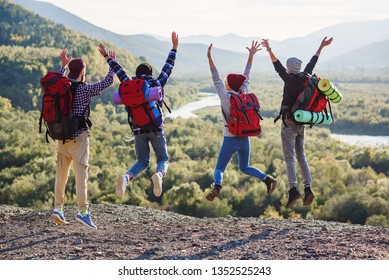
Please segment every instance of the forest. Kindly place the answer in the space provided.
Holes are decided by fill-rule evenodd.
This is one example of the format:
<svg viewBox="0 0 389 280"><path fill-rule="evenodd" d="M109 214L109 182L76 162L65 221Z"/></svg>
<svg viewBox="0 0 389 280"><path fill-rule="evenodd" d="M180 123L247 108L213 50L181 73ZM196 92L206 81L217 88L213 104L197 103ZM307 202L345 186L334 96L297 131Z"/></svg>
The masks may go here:
<svg viewBox="0 0 389 280"><path fill-rule="evenodd" d="M259 137L251 138L251 161L252 165L275 176L280 183L272 196L267 196L265 185L257 180L240 173L235 157L230 163L225 173L224 186L220 199L210 202L205 199L205 195L211 188L213 181L213 172L222 138L221 129L221 116L218 108L204 109L199 118L187 119L166 119L166 132L169 156L169 169L163 183L164 193L161 198L155 198L152 193L150 180L155 168L155 158L153 154L150 168L144 172L130 185L123 201L117 200L114 193L117 176L124 173L135 160L134 144L131 140L131 132L126 121L126 113L109 104L97 104L92 111L91 117L95 125L91 131L91 150L88 189L93 212L93 204L102 203L120 203L152 207L200 217L231 216L247 216L279 218L311 218L363 224L389 226L389 178L389 147L379 149L359 148L340 143L332 139L327 128L312 128L307 131L306 149L313 176L313 189L317 198L310 207L303 207L301 201L291 210L285 209L287 189L285 168L282 155L279 133L279 125L275 125L271 119L267 118L263 121L263 134ZM38 134L38 125L39 111L33 110L27 112L12 108L9 99L1 98L0 166L0 203L29 207L46 209L52 207L56 156L54 142L47 144L43 133ZM66 200L68 204L75 204L74 176L71 172L67 187Z"/></svg>
<svg viewBox="0 0 389 280"><path fill-rule="evenodd" d="M280 140L280 123L274 124L272 119L277 115L282 95L282 84L275 72L261 76L252 75L251 90L256 93L261 103L263 133L258 137L251 137L251 164L277 178L279 184L272 196L266 196L266 186L257 180L240 173L235 157L230 163L225 173L223 191L220 197L211 203L204 198L213 183L213 173L222 139L222 121L219 107L201 109L198 119L166 118L165 128L169 155L169 169L163 183L164 192L161 198L155 198L152 193L150 179L155 169L155 158L152 154L152 165L129 185L124 200L117 200L114 193L117 176L123 174L135 160L134 144L124 108L112 105L112 93L118 88L118 80L99 97L93 100L91 118L94 125L91 131L91 150L88 189L92 212L94 203L120 203L150 207L199 217L248 216L270 218L293 218L318 219L379 226L389 226L389 147L377 148L361 148L340 143L329 136L332 132L348 134L389 135L389 84L383 83L345 82L328 73L328 79L336 81L336 86L343 95L343 102L332 106L335 123L329 126L320 126L307 129L306 152L312 169L313 187L316 197L312 206L304 207L299 201L293 209L285 209L287 197L287 181ZM0 124L0 203L47 210L53 206L56 156L54 140L46 144L44 133L38 134L41 93L38 80L48 71L56 71L60 64L59 53L62 48L69 48L74 57L83 57L87 64L87 81L97 81L107 73L108 66L97 51L98 41L45 20L4 0L0 0ZM191 79L176 78L174 72L166 88L167 103L173 109L199 98L199 91L214 92L211 77ZM107 47L115 49L119 61L129 73L138 63L145 61L145 57L136 57L107 43ZM74 176L71 172L67 186L66 197L67 204L75 204ZM162 66L156 65L157 72Z"/></svg>

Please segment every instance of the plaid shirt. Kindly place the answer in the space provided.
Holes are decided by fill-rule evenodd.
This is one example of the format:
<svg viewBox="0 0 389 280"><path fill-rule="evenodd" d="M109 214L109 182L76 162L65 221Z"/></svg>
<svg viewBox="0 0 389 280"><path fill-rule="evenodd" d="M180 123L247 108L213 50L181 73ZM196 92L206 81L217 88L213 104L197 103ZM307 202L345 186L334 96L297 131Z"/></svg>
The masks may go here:
<svg viewBox="0 0 389 280"><path fill-rule="evenodd" d="M89 116L89 113L90 109L89 109L91 98L95 96L99 96L102 91L112 85L114 80L114 73L111 68L110 68L105 78L98 82L90 84L86 82L79 84L74 95L73 100L73 112L75 116L83 116L86 120ZM83 131L87 131L89 128L80 128L74 133L72 137L73 139L80 135ZM65 67L61 67L59 71L62 75L65 75L66 69Z"/></svg>
<svg viewBox="0 0 389 280"><path fill-rule="evenodd" d="M169 53L165 63L160 73L156 79L151 76L147 75L140 75L132 77L132 79L137 78L146 80L151 81L150 83L152 87L157 87L157 86L161 87L162 91L162 100L164 97L164 90L163 88L166 84L172 72L175 62L177 50L172 48ZM118 62L111 58L107 60L109 65L113 71L117 76L121 83L125 81L130 80L129 76L127 74ZM162 107L162 101L157 103Z"/></svg>

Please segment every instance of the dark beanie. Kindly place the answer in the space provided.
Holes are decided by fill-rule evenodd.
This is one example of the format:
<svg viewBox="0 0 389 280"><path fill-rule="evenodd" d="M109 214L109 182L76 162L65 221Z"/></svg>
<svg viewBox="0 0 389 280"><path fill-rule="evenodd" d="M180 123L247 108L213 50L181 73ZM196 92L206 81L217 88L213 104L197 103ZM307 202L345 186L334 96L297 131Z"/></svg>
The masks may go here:
<svg viewBox="0 0 389 280"><path fill-rule="evenodd" d="M147 75L152 76L152 67L147 63L144 63L140 64L136 69L136 73L134 74L139 75Z"/></svg>
<svg viewBox="0 0 389 280"><path fill-rule="evenodd" d="M73 79L77 79L81 72L85 67L86 66L84 62L81 58L75 58L77 59L73 59L68 65L69 71L68 78Z"/></svg>
<svg viewBox="0 0 389 280"><path fill-rule="evenodd" d="M243 75L239 74L228 74L227 77L227 82L230 88L236 92L239 92L240 89L246 79L247 78Z"/></svg>

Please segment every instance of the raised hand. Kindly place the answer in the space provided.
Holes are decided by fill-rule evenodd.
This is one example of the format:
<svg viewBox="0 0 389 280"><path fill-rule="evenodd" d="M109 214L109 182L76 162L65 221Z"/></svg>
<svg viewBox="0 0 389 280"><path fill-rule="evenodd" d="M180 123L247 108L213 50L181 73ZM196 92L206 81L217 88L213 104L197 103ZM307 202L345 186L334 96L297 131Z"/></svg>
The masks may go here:
<svg viewBox="0 0 389 280"><path fill-rule="evenodd" d="M109 49L107 52L109 57L113 59L116 59L116 54L114 50Z"/></svg>
<svg viewBox="0 0 389 280"><path fill-rule="evenodd" d="M104 45L103 44L99 44L99 45L98 49L100 53L103 57L107 57L108 53Z"/></svg>
<svg viewBox="0 0 389 280"><path fill-rule="evenodd" d="M332 37L329 39L326 38L328 37L324 37L324 38L321 43L316 53L314 54L318 56L319 56L321 52L322 49L326 46L330 45L332 43L333 39Z"/></svg>
<svg viewBox="0 0 389 280"><path fill-rule="evenodd" d="M254 41L253 39L252 43L251 48L247 47L246 48L249 52L250 55L254 55L257 51L261 50L260 46L262 45L257 41Z"/></svg>
<svg viewBox="0 0 389 280"><path fill-rule="evenodd" d="M211 52L213 45L212 43L211 43L208 48L207 55L208 59L211 59L212 57Z"/></svg>
<svg viewBox="0 0 389 280"><path fill-rule="evenodd" d="M176 49L177 51L178 43L179 43L178 38L178 34L177 36L176 32L172 32L171 38L172 38L173 49Z"/></svg>
<svg viewBox="0 0 389 280"><path fill-rule="evenodd" d="M269 44L268 39L262 39L261 45L265 47L268 52L271 48Z"/></svg>
<svg viewBox="0 0 389 280"><path fill-rule="evenodd" d="M70 61L72 60L72 56L68 57L67 54L67 49L63 49L60 54L61 62L62 67L63 67L67 66Z"/></svg>
<svg viewBox="0 0 389 280"><path fill-rule="evenodd" d="M321 43L321 47L323 48L324 47L330 45L333 40L332 36L331 38L327 40L327 36L326 38L325 36Z"/></svg>

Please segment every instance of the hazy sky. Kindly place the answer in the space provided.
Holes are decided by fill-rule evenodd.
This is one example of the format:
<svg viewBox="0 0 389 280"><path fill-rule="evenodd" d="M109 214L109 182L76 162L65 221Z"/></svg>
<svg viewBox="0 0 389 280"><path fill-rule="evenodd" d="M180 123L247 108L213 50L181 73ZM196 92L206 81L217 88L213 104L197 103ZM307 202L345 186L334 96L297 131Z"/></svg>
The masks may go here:
<svg viewBox="0 0 389 280"><path fill-rule="evenodd" d="M93 24L119 34L129 35L134 34L154 34L169 37L172 30L183 36L206 34L220 36L230 33L248 37L255 36L277 40L303 36L329 26L349 21L359 21L389 18L389 0L383 0L244 0L149 0L143 1L121 0L41 0L52 3L80 17Z"/></svg>

